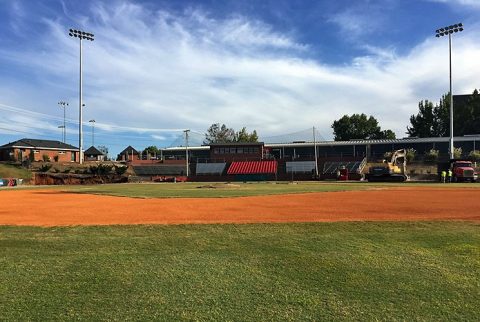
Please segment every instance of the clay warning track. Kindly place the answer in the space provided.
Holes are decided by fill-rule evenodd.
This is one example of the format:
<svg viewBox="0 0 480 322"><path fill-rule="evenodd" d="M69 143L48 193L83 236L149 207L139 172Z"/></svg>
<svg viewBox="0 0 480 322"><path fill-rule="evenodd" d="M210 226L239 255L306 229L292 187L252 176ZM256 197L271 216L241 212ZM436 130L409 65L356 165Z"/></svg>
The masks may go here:
<svg viewBox="0 0 480 322"><path fill-rule="evenodd" d="M133 198L80 194L46 190L10 190L0 191L0 225L66 226L71 225L151 224L223 223L311 222L352 221L472 220L480 222L480 189L470 188L444 188L404 187L384 190L333 192L228 198L137 199Z"/></svg>

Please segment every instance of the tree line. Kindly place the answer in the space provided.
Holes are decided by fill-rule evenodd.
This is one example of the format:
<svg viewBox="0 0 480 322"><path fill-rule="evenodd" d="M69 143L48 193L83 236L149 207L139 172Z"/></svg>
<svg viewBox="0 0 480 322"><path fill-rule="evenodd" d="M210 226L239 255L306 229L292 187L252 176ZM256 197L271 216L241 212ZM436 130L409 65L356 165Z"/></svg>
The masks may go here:
<svg viewBox="0 0 480 322"><path fill-rule="evenodd" d="M418 103L418 113L410 116L410 124L407 128L406 134L410 137L445 137L450 135L450 93L443 95L439 102L435 104L428 100L423 100ZM345 115L338 120L334 120L331 126L332 127L335 141L345 141L359 139L395 139L396 135L391 129L381 129L378 121L375 117L362 114ZM454 116L454 136L460 136L471 134L478 134L480 131L480 96L479 91L475 89L464 105L455 107ZM203 143L207 145L217 143L250 142L258 142L258 135L256 129L249 133L245 127L237 131L223 124L218 123L214 123L207 129ZM144 153L156 154L159 153L158 147L153 146L145 148Z"/></svg>
<svg viewBox="0 0 480 322"><path fill-rule="evenodd" d="M450 136L450 93L443 95L439 102L434 105L432 101L424 100L420 101L418 105L418 114L410 116L410 124L407 128L406 134L410 137L445 137ZM355 139L395 139L395 133L388 129L383 131L374 117L363 114L354 114L350 116L345 115L341 118L333 122L332 126L335 141L345 141ZM462 105L454 106L454 136L460 136L480 133L480 96L479 92L476 88L472 94Z"/></svg>

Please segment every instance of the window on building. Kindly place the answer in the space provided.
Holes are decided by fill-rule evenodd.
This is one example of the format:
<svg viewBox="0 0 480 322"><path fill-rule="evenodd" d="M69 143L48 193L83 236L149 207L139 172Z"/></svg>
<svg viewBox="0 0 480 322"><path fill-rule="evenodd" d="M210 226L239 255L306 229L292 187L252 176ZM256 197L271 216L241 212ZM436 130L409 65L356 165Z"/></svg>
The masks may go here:
<svg viewBox="0 0 480 322"><path fill-rule="evenodd" d="M253 153L258 154L259 153L259 149L260 148L256 147L254 148L253 149Z"/></svg>
<svg viewBox="0 0 480 322"><path fill-rule="evenodd" d="M243 153L243 148L237 148L237 154L243 154L244 152Z"/></svg>
<svg viewBox="0 0 480 322"><path fill-rule="evenodd" d="M219 149L217 148L214 149L214 154L219 154Z"/></svg>
<svg viewBox="0 0 480 322"><path fill-rule="evenodd" d="M225 149L223 148L219 148L219 154L224 154L225 153Z"/></svg>
<svg viewBox="0 0 480 322"><path fill-rule="evenodd" d="M65 151L59 151L59 154L65 154Z"/></svg>

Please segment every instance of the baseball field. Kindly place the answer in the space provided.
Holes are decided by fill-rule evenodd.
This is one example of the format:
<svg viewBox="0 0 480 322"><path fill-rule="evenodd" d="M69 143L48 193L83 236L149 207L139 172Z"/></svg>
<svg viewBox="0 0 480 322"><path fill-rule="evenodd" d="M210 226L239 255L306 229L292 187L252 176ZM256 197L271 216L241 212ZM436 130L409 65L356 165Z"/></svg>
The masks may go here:
<svg viewBox="0 0 480 322"><path fill-rule="evenodd" d="M480 185L472 184L264 183L220 184L181 183L177 184L137 184L0 189L0 319L5 320L227 320L265 321L299 320L477 320L480 313Z"/></svg>

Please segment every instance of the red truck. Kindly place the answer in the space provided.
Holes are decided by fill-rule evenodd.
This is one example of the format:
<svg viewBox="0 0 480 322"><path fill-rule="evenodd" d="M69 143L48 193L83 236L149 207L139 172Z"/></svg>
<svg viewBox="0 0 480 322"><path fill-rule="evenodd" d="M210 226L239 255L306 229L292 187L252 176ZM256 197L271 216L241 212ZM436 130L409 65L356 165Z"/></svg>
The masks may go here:
<svg viewBox="0 0 480 322"><path fill-rule="evenodd" d="M451 167L453 178L452 177L453 182L467 182L465 181L475 182L476 178L476 174L472 164L473 163L469 161L459 160L452 160L451 165Z"/></svg>

